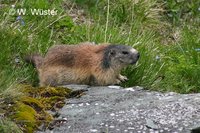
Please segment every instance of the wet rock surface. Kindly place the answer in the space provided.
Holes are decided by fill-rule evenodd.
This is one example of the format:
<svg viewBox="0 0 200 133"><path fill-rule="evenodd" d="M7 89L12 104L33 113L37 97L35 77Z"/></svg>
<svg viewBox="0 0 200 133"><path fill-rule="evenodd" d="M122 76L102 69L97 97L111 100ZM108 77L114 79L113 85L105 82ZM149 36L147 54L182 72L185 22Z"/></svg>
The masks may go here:
<svg viewBox="0 0 200 133"><path fill-rule="evenodd" d="M47 130L43 132L48 133L96 133L149 133L189 133L193 129L198 129L200 126L200 94L178 94L171 92L167 93L163 93L145 90L140 87L126 88L125 89L117 86L101 87L94 87L84 86L85 94L79 98L66 99L66 104L58 113L61 115L57 118L65 121L57 126L56 126L51 130ZM82 87L76 85L74 86L66 86L76 90Z"/></svg>

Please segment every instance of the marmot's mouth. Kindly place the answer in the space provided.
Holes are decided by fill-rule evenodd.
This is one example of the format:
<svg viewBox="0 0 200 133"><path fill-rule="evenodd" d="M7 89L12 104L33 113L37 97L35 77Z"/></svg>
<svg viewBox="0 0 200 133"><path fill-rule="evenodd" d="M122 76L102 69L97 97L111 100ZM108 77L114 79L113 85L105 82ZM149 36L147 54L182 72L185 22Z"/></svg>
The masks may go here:
<svg viewBox="0 0 200 133"><path fill-rule="evenodd" d="M129 64L133 65L136 64L137 60L135 61L133 61Z"/></svg>
<svg viewBox="0 0 200 133"><path fill-rule="evenodd" d="M129 64L133 65L136 64L139 58L132 60L133 61Z"/></svg>
<svg viewBox="0 0 200 133"><path fill-rule="evenodd" d="M120 59L119 61L124 64L128 64L132 65L136 64L137 60L132 60L131 62L123 60L124 59Z"/></svg>

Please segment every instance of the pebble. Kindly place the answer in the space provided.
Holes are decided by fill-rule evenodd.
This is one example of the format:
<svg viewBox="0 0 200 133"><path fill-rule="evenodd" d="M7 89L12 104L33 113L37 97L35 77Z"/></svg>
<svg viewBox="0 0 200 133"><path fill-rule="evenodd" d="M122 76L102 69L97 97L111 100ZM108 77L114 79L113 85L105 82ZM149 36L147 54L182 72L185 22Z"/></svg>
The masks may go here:
<svg viewBox="0 0 200 133"><path fill-rule="evenodd" d="M99 130L95 129L90 129L91 132L97 132Z"/></svg>

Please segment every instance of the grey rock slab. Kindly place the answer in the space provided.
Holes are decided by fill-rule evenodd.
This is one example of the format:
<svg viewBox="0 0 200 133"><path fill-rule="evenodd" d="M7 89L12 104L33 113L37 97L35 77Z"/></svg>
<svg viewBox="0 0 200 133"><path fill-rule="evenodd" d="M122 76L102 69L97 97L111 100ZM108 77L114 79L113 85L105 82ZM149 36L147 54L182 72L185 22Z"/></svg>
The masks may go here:
<svg viewBox="0 0 200 133"><path fill-rule="evenodd" d="M86 89L90 87L87 85L80 85L73 84L69 85L65 85L60 87L65 87L70 89L74 91L79 90L88 90Z"/></svg>
<svg viewBox="0 0 200 133"><path fill-rule="evenodd" d="M193 127L200 127L200 94L179 94L171 92L167 93L163 93L152 91L144 90L139 87L126 88L118 87L87 87L86 94L79 98L66 99L66 105L59 111L60 117L65 119L66 121L52 130L47 130L43 132L48 133L127 133L183 133L189 133Z"/></svg>

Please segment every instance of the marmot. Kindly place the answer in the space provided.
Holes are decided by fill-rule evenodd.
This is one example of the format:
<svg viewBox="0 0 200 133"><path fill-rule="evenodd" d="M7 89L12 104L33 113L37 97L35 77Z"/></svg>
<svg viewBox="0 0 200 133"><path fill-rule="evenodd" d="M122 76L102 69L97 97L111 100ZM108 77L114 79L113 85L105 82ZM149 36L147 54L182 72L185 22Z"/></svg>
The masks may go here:
<svg viewBox="0 0 200 133"><path fill-rule="evenodd" d="M96 45L88 42L76 45L55 45L48 50L47 54L43 57L38 54L34 54L26 57L25 60L30 63L34 64L39 74L40 86L58 86L70 84L83 84L96 86L99 85L105 86L106 85L111 85L118 84L122 81L128 80L125 76L120 75L120 71L125 67L131 64L135 64L139 58L139 52L131 47L130 46L114 44L108 44Z"/></svg>

